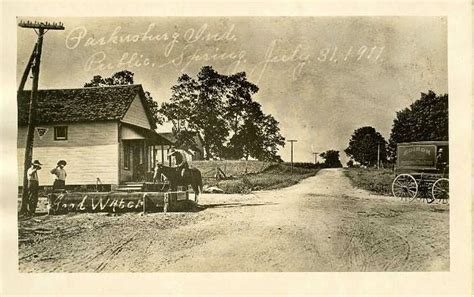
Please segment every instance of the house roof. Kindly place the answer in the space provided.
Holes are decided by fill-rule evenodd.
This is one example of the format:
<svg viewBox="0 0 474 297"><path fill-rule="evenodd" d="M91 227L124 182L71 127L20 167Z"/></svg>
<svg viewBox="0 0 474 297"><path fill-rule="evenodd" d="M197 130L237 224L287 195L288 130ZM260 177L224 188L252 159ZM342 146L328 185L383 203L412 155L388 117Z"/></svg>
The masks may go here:
<svg viewBox="0 0 474 297"><path fill-rule="evenodd" d="M123 118L137 94L139 94L146 111L148 119L154 128L156 126L150 111L144 99L143 90L141 85L121 85L119 86L111 86L71 89L50 89L38 91L36 121L37 124L95 121L112 120L119 120ZM29 109L28 108L31 94L30 90L21 92L17 94L18 112L18 125L27 125Z"/></svg>

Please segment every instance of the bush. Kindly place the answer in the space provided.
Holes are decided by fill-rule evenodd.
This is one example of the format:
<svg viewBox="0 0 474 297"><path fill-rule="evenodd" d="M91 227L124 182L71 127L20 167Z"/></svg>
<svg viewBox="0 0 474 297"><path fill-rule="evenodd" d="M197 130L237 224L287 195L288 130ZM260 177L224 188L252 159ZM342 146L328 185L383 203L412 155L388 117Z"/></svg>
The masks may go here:
<svg viewBox="0 0 474 297"><path fill-rule="evenodd" d="M242 180L227 180L223 181L220 181L217 185L217 187L221 188L224 192L228 194L233 193L246 194L251 192L251 188L248 183L247 183Z"/></svg>

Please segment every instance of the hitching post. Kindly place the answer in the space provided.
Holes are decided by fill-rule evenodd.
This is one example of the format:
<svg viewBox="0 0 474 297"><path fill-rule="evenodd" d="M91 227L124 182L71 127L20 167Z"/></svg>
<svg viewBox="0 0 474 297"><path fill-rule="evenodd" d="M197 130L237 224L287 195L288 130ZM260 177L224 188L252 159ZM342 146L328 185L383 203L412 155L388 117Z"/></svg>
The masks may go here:
<svg viewBox="0 0 474 297"><path fill-rule="evenodd" d="M28 196L27 198L28 193L27 188L28 184L27 177L27 171L32 161L34 135L37 98L38 86L39 82L40 62L42 50L43 38L45 30L64 30L64 25L61 23L35 22L26 22L21 22L18 24L20 27L34 29L38 36L34 52L26 68L31 68L33 76L33 81L28 114L28 124L27 137L25 147L24 168L23 183L22 198L20 210L20 214L24 214L28 212ZM20 87L17 94L20 95L26 82L25 74L20 84ZM29 73L29 69L24 71L27 75Z"/></svg>

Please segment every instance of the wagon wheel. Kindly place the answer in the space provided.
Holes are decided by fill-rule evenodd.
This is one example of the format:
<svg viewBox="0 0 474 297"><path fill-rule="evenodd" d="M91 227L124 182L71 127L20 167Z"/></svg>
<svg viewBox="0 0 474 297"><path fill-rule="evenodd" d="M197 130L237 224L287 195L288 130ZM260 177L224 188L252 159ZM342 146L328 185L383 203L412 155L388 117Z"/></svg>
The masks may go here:
<svg viewBox="0 0 474 297"><path fill-rule="evenodd" d="M418 193L418 185L415 179L412 175L406 174L399 174L394 180L392 184L392 192L394 196L403 200L407 199L408 200L413 201Z"/></svg>
<svg viewBox="0 0 474 297"><path fill-rule="evenodd" d="M432 197L433 199L437 199L443 202L443 203L447 203L449 199L449 180L446 178L442 178L440 179L439 179L433 184L432 189Z"/></svg>

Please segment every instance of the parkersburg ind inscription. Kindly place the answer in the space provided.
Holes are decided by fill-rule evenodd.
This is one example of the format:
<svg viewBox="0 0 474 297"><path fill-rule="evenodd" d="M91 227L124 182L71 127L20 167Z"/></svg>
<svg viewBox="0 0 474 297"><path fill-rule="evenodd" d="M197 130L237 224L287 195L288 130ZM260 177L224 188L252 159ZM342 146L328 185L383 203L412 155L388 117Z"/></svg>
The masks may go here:
<svg viewBox="0 0 474 297"><path fill-rule="evenodd" d="M84 61L84 71L91 72L145 67L156 68L172 67L184 74L190 65L217 62L225 63L228 72L236 72L243 66L249 63L248 53L243 46L247 43L236 36L236 25L232 24L222 31L214 31L206 23L196 28L188 28L181 31L167 32L158 32L156 23L150 23L143 31L135 34L126 33L122 27L118 26L103 36L98 36L83 26L73 28L68 34L65 41L65 47L70 50L81 48L93 48L97 50ZM268 68L275 64L285 64L289 74L294 81L299 78L305 66L311 63L331 63L335 64L351 61L363 62L364 61L379 62L383 61L383 54L385 47L381 45L366 45L341 48L335 45L321 48L318 52L311 52L301 43L295 44L289 48L281 45L281 39L275 39L270 41L261 57L254 57L258 61L252 60L250 75L255 75L257 83L261 80ZM139 43L148 43L155 44L156 48L153 56L139 51L124 51L117 57L110 57L106 47ZM227 49L229 42L233 45L231 50Z"/></svg>

